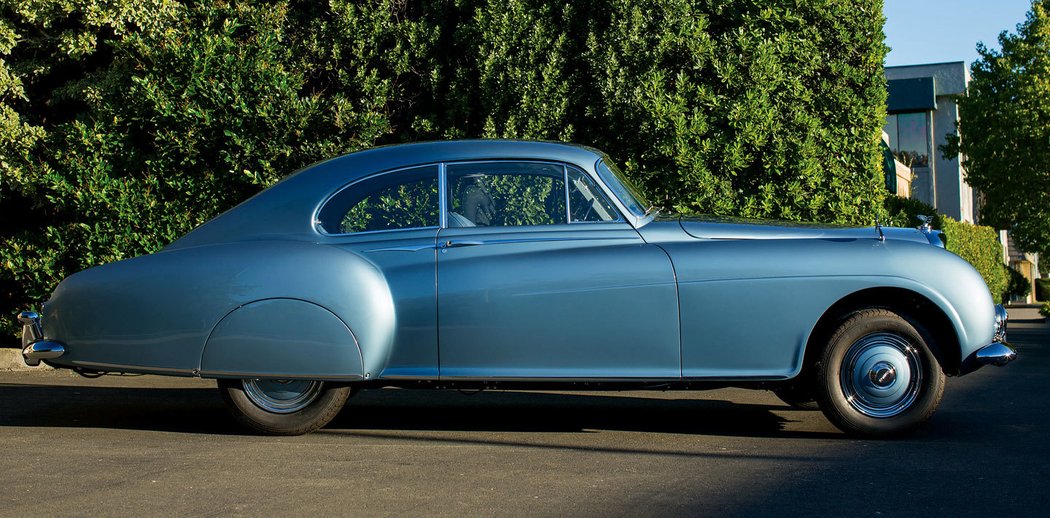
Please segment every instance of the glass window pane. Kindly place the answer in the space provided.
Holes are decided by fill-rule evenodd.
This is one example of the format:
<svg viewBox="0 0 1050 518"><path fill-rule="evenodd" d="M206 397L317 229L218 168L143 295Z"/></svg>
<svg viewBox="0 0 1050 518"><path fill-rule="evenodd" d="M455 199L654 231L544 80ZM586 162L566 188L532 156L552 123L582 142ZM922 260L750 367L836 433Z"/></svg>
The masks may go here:
<svg viewBox="0 0 1050 518"><path fill-rule="evenodd" d="M575 168L568 168L570 212L571 222L590 222L613 221L619 220L619 214L608 199L588 175Z"/></svg>
<svg viewBox="0 0 1050 518"><path fill-rule="evenodd" d="M596 169L600 177L632 214L640 218L648 214L649 207L653 207L645 199L642 195L640 190L618 169L602 160L596 164Z"/></svg>
<svg viewBox="0 0 1050 518"><path fill-rule="evenodd" d="M447 166L448 198L449 211L448 220L450 227L488 226L521 226L563 224L567 221L564 169L559 165L518 162L488 162L483 163L451 164Z"/></svg>
<svg viewBox="0 0 1050 518"><path fill-rule="evenodd" d="M319 213L320 225L326 233L335 234L413 228L435 227L439 225L438 216L439 205L438 192L438 167L434 165L390 172L365 180L342 191L332 198Z"/></svg>
<svg viewBox="0 0 1050 518"><path fill-rule="evenodd" d="M929 157L927 121L927 113L920 113L897 114L898 144L896 154L901 162L911 167L929 167Z"/></svg>

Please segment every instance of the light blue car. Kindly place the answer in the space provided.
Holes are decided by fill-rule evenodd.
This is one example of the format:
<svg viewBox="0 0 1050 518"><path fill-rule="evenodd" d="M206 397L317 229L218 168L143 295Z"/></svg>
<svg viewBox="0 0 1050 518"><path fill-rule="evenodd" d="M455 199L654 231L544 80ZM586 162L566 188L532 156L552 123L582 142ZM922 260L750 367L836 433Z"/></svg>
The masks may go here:
<svg viewBox="0 0 1050 518"><path fill-rule="evenodd" d="M62 281L40 313L23 312L25 361L72 369L83 374L130 372L214 378L238 420L264 434L302 434L326 425L356 389L387 387L427 388L696 389L730 386L771 389L792 406L818 405L841 430L861 436L893 436L912 431L930 417L940 402L947 375L963 375L985 364L1004 365L1016 356L1005 342L1006 313L994 304L983 280L969 264L943 248L939 234L926 228L835 228L659 214L601 152L585 147L542 142L458 141L381 147L336 158L303 169L155 253L83 271Z"/></svg>

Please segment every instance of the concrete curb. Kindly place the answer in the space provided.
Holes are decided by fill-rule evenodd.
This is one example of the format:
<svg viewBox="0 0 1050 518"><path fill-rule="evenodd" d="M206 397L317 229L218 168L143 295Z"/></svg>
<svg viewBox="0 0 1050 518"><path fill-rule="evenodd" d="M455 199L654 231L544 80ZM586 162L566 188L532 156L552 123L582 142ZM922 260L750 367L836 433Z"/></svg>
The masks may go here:
<svg viewBox="0 0 1050 518"><path fill-rule="evenodd" d="M0 372L9 371L44 371L53 370L53 368L43 364L36 367L32 367L25 365L22 358L20 349L14 348L0 348Z"/></svg>

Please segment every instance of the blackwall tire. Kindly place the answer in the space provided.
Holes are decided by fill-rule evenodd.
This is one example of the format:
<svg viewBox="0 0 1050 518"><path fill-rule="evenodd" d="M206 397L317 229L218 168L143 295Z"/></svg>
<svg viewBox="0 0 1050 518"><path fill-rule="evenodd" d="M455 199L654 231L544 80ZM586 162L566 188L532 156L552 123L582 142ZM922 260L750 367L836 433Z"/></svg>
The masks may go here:
<svg viewBox="0 0 1050 518"><path fill-rule="evenodd" d="M301 435L317 430L330 422L344 406L351 394L352 388L346 385L335 385L327 382L241 379L219 379L218 388L236 420L243 425L259 433L267 435Z"/></svg>
<svg viewBox="0 0 1050 518"><path fill-rule="evenodd" d="M840 429L851 435L876 438L898 437L912 432L930 418L940 404L945 384L945 376L933 350L932 339L921 325L887 309L866 309L853 314L839 326L830 339L816 370L816 400L827 418Z"/></svg>

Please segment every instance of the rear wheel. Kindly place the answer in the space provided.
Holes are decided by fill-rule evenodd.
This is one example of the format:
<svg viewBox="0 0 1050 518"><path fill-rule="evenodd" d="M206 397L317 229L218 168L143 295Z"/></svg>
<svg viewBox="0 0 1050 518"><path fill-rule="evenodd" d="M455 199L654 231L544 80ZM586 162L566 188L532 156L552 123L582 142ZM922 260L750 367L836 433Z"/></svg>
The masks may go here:
<svg viewBox="0 0 1050 518"><path fill-rule="evenodd" d="M327 382L310 380L236 379L220 379L218 383L220 391L237 421L258 432L269 435L298 435L308 433L322 427L332 420L344 406L351 393L351 386L335 385Z"/></svg>
<svg viewBox="0 0 1050 518"><path fill-rule="evenodd" d="M831 422L847 433L871 437L887 437L904 435L912 431L929 419L939 405L945 384L945 377L931 347L932 340L922 327L887 309L868 309L857 312L840 325L833 335L816 370L817 378L815 395L821 409Z"/></svg>

